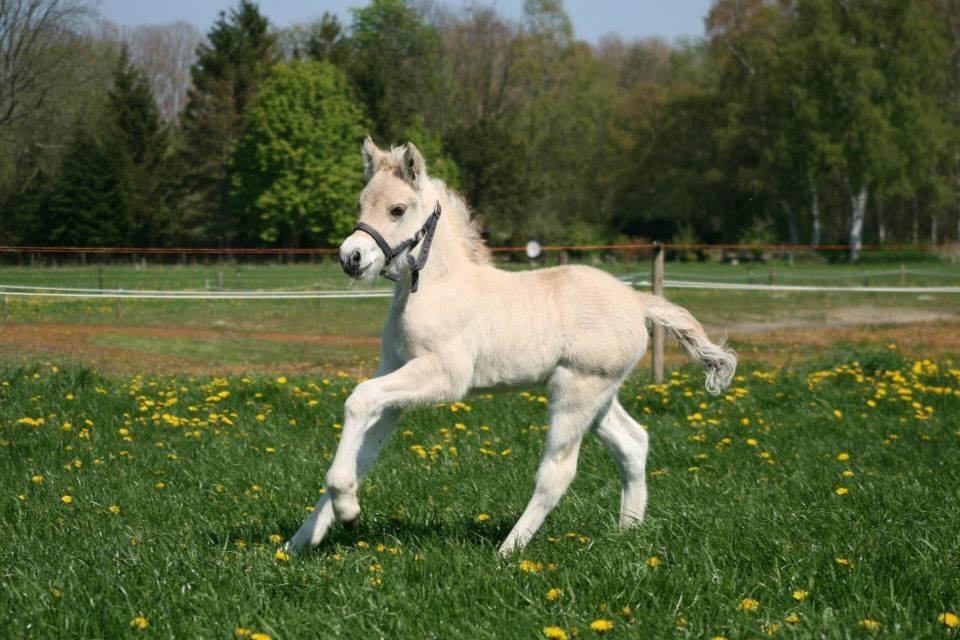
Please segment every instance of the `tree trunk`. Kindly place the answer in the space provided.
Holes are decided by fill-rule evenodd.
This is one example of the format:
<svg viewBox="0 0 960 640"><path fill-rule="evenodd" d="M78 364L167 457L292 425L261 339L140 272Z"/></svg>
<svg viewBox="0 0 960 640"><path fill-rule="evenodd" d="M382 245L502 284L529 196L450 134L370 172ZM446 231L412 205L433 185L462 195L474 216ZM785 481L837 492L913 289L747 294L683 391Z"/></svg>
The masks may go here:
<svg viewBox="0 0 960 640"><path fill-rule="evenodd" d="M809 187L811 198L812 232L811 245L818 246L821 240L821 234L822 228L820 214L819 202L817 190L812 180L809 180Z"/></svg>
<svg viewBox="0 0 960 640"><path fill-rule="evenodd" d="M886 228L883 213L883 204L881 198L875 198L876 202L876 211L878 226L878 240L880 244L884 244L886 239Z"/></svg>
<svg viewBox="0 0 960 640"><path fill-rule="evenodd" d="M851 198L852 214L849 240L850 250L849 260L851 264L858 262L862 248L862 236L868 193L866 185L860 187L860 191L854 195L851 191Z"/></svg>
<svg viewBox="0 0 960 640"><path fill-rule="evenodd" d="M912 243L915 245L919 244L919 213L918 200L914 194L913 201L913 208L912 231Z"/></svg>
<svg viewBox="0 0 960 640"><path fill-rule="evenodd" d="M931 222L931 237L930 235L932 245L937 245L937 241L938 229L937 218L935 214L931 214L930 218Z"/></svg>
<svg viewBox="0 0 960 640"><path fill-rule="evenodd" d="M788 231L789 243L794 245L799 243L796 217L792 208L786 199L781 199L781 205L785 213L788 227Z"/></svg>

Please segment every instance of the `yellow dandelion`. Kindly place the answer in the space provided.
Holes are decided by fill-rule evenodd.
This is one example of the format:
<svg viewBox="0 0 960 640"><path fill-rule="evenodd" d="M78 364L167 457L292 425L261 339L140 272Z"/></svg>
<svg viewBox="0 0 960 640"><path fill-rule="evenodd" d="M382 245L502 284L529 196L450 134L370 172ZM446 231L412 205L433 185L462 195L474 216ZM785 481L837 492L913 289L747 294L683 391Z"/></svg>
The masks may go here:
<svg viewBox="0 0 960 640"><path fill-rule="evenodd" d="M545 626L542 630L544 636L550 640L568 640L568 635L563 628L555 626Z"/></svg>
<svg viewBox="0 0 960 640"><path fill-rule="evenodd" d="M278 561L285 562L290 560L290 555L286 553L282 550L277 550L274 555L274 559Z"/></svg>
<svg viewBox="0 0 960 640"><path fill-rule="evenodd" d="M759 601L751 598L743 598L737 608L739 610L746 612L754 612L758 610L760 605Z"/></svg>
<svg viewBox="0 0 960 640"><path fill-rule="evenodd" d="M475 520L477 523L481 523L486 521L490 519L489 515L485 513L481 513L476 516Z"/></svg>
<svg viewBox="0 0 960 640"><path fill-rule="evenodd" d="M288 379L284 376L281 376L276 379L277 384L283 385L287 383Z"/></svg>
<svg viewBox="0 0 960 640"><path fill-rule="evenodd" d="M613 629L615 625L613 621L606 619L597 619L590 623L590 629L598 633L604 633Z"/></svg>
<svg viewBox="0 0 960 640"><path fill-rule="evenodd" d="M843 496L848 494L849 490L845 487L840 487L835 490L835 494L839 496Z"/></svg>
<svg viewBox="0 0 960 640"><path fill-rule="evenodd" d="M271 636L267 634L260 632L254 632L249 635L250 640L272 640Z"/></svg>
<svg viewBox="0 0 960 640"><path fill-rule="evenodd" d="M537 573L543 569L543 564L539 562L535 562L530 560L521 560L518 565L521 571L532 573Z"/></svg>
<svg viewBox="0 0 960 640"><path fill-rule="evenodd" d="M72 496L68 495L64 495L61 497L61 501L65 504L70 504L74 501L73 500Z"/></svg>
<svg viewBox="0 0 960 640"><path fill-rule="evenodd" d="M834 416L837 418L842 418L843 416L843 414L841 410L835 409L833 412Z"/></svg>
<svg viewBox="0 0 960 640"><path fill-rule="evenodd" d="M797 601L803 601L809 596L809 592L801 589L793 590L792 598Z"/></svg>
<svg viewBox="0 0 960 640"><path fill-rule="evenodd" d="M795 624L801 621L800 615L794 612L785 617L785 622L791 624Z"/></svg>
<svg viewBox="0 0 960 640"><path fill-rule="evenodd" d="M875 620L869 619L863 619L858 622L858 626L866 630L871 631L878 631L882 626L882 624Z"/></svg>
<svg viewBox="0 0 960 640"><path fill-rule="evenodd" d="M938 615L937 621L946 626L950 628L956 628L960 627L960 618L957 614L950 612L945 612Z"/></svg>
<svg viewBox="0 0 960 640"><path fill-rule="evenodd" d="M746 443L750 446L756 446L758 445L758 441L756 439L752 438L747 438Z"/></svg>
<svg viewBox="0 0 960 640"><path fill-rule="evenodd" d="M852 561L845 557L835 557L835 561L838 565L846 567L852 567Z"/></svg>
<svg viewBox="0 0 960 640"><path fill-rule="evenodd" d="M120 513L121 509L119 505L113 504L108 507L108 511L112 514L116 515Z"/></svg>
<svg viewBox="0 0 960 640"><path fill-rule="evenodd" d="M39 474L32 476L31 481L35 484L42 484L44 481L44 476Z"/></svg>
<svg viewBox="0 0 960 640"><path fill-rule="evenodd" d="M781 625L778 623L772 622L763 626L762 629L768 636L774 636L779 629Z"/></svg>
<svg viewBox="0 0 960 640"><path fill-rule="evenodd" d="M146 630L149 626L149 621L144 617L139 615L130 620L130 627L135 628L141 630Z"/></svg>
<svg viewBox="0 0 960 640"><path fill-rule="evenodd" d="M852 472L854 471L848 469L841 472L841 476L845 478L850 478L855 476L855 472Z"/></svg>
<svg viewBox="0 0 960 640"><path fill-rule="evenodd" d="M545 598L549 601L552 602L557 600L562 594L562 590L557 588L552 588L547 591Z"/></svg>
<svg viewBox="0 0 960 640"><path fill-rule="evenodd" d="M250 630L243 627L236 627L233 634L237 637L244 637L250 635Z"/></svg>
<svg viewBox="0 0 960 640"><path fill-rule="evenodd" d="M269 535L269 541L272 543L276 544L281 542L283 538L280 534L276 533Z"/></svg>
<svg viewBox="0 0 960 640"><path fill-rule="evenodd" d="M837 455L836 460L841 461L846 461L850 460L850 456L849 453L845 452L841 452L841 453Z"/></svg>
<svg viewBox="0 0 960 640"><path fill-rule="evenodd" d="M657 556L650 556L646 561L647 566L654 568L660 565L663 561Z"/></svg>

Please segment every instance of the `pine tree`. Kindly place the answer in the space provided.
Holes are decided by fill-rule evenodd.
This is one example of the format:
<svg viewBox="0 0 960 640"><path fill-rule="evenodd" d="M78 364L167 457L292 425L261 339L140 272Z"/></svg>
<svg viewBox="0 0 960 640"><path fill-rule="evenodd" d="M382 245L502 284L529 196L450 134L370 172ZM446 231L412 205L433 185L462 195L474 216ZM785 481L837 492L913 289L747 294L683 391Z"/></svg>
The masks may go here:
<svg viewBox="0 0 960 640"><path fill-rule="evenodd" d="M182 224L187 231L186 241L227 245L234 241L238 234L229 209L230 176L228 166L230 158L243 132L244 112L276 60L276 42L269 30L269 23L252 1L241 0L236 8L221 14L208 35L208 42L198 46L196 61L191 70L193 84L182 120L183 147L180 156Z"/></svg>
<svg viewBox="0 0 960 640"><path fill-rule="evenodd" d="M132 64L125 46L115 67L112 87L109 93L109 102L112 119L107 134L115 145L123 147L129 163L127 169L134 191L131 215L131 227L126 242L135 246L155 246L165 244L172 239L171 197L172 183L169 130L164 122L150 86L144 74Z"/></svg>

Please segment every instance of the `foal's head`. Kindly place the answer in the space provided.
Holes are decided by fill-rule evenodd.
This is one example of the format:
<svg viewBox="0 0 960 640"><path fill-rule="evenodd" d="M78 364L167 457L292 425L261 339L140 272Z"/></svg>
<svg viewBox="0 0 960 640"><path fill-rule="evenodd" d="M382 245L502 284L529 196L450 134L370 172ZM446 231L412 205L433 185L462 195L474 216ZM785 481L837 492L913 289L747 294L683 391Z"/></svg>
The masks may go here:
<svg viewBox="0 0 960 640"><path fill-rule="evenodd" d="M366 185L359 198L359 221L375 229L390 247L395 247L418 231L431 213L434 203L423 201L421 197L424 188L428 183L424 159L418 149L411 143L385 151L380 150L368 136L362 146ZM385 267L387 259L381 248L370 234L355 230L340 246L340 262L345 272L354 279L373 280Z"/></svg>

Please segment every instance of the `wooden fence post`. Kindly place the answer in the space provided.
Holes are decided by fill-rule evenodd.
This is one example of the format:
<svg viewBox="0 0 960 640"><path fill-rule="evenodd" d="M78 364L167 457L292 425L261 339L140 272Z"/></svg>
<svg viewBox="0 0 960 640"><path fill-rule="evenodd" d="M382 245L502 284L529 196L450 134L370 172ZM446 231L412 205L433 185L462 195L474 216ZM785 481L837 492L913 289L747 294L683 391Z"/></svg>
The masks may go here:
<svg viewBox="0 0 960 640"><path fill-rule="evenodd" d="M661 384L664 379L664 347L665 331L662 326L653 323L652 332L652 372L654 384ZM653 250L651 280L652 294L663 296L664 264L664 252L662 243L655 242Z"/></svg>

